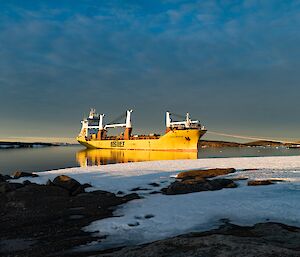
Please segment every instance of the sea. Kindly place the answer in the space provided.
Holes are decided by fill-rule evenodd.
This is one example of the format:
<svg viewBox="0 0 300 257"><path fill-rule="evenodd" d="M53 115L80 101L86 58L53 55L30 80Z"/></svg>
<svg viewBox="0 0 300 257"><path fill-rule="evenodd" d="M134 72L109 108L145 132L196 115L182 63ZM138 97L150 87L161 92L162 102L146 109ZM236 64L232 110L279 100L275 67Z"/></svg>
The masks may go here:
<svg viewBox="0 0 300 257"><path fill-rule="evenodd" d="M190 159L215 158L246 157L273 156L300 156L300 148L290 149L283 147L254 147L232 148L202 148L197 152L192 153L186 152L149 151L119 150L106 150L96 149L88 150L79 145L74 145L70 146L54 146L48 147L26 148L0 149L0 173L10 175L16 171L35 172L74 167L83 167L97 165L104 165L108 164L132 162L163 160Z"/></svg>

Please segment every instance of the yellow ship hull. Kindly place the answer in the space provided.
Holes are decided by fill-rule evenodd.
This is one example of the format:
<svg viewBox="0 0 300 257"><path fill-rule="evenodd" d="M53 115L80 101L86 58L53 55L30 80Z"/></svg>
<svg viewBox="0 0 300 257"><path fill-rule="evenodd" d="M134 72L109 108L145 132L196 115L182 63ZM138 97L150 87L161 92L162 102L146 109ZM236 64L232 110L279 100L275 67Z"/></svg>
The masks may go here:
<svg viewBox="0 0 300 257"><path fill-rule="evenodd" d="M181 129L177 130L172 130L164 135L157 139L141 139L119 140L110 140L106 139L102 140L98 139L93 139L87 140L83 137L77 137L77 141L88 148L101 149L109 149L132 150L151 150L168 151L172 150L181 151L197 151L199 139L205 134L206 130L192 129Z"/></svg>

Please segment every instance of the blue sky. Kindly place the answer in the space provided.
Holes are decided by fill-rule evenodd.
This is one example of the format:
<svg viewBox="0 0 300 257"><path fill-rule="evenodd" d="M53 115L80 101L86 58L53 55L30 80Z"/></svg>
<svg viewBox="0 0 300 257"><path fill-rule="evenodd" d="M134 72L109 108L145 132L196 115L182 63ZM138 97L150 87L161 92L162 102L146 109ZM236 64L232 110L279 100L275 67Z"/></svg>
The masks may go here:
<svg viewBox="0 0 300 257"><path fill-rule="evenodd" d="M300 1L213 0L191 1L170 0L164 1L109 1L85 0L5 1L0 2L0 116L1 120L0 137L13 136L51 136L74 137L79 130L80 120L90 107L95 107L101 112L107 114L107 121L111 120L128 108L134 108L134 124L137 132L163 131L164 127L164 112L168 110L178 113L190 112L192 116L199 119L211 130L257 136L300 138L299 70L300 50Z"/></svg>

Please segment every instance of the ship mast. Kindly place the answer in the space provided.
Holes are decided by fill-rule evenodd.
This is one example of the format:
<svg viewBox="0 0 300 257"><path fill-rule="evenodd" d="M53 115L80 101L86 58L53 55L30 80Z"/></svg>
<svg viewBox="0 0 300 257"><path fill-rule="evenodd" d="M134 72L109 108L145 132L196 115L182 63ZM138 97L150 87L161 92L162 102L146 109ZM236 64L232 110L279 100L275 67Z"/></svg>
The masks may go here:
<svg viewBox="0 0 300 257"><path fill-rule="evenodd" d="M175 129L179 129L196 128L201 128L201 125L199 121L197 120L191 120L190 115L189 113L186 113L185 120L181 121L172 121L171 117L171 113L167 111L166 114L166 133L167 133L171 130Z"/></svg>
<svg viewBox="0 0 300 257"><path fill-rule="evenodd" d="M132 130L131 118L131 114L134 110L127 110L126 112L126 116L125 123L120 123L110 124L104 125L104 120L105 114L97 114L95 109L91 107L88 118L81 121L82 125L82 127L80 133L81 136L88 137L89 135L89 129L94 129L98 130L97 135L97 139L102 139L106 137L106 132L108 128L126 127L125 128L124 135L124 139L130 139ZM94 123L97 122L96 124Z"/></svg>
<svg viewBox="0 0 300 257"><path fill-rule="evenodd" d="M106 135L106 131L104 130L103 123L104 118L105 114L100 114L99 117L99 124L97 136L97 139L103 139Z"/></svg>
<svg viewBox="0 0 300 257"><path fill-rule="evenodd" d="M171 122L170 113L168 110L166 113L166 133L168 133L171 129Z"/></svg>
<svg viewBox="0 0 300 257"><path fill-rule="evenodd" d="M132 130L131 119L131 114L133 110L127 110L126 121L126 128L124 134L124 140L126 140L130 139L131 134Z"/></svg>

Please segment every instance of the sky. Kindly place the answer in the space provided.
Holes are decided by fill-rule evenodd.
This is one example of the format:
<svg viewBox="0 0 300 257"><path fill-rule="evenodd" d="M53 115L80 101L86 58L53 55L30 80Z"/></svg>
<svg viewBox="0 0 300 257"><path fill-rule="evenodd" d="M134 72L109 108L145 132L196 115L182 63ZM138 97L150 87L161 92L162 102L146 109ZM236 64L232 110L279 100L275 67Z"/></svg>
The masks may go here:
<svg viewBox="0 0 300 257"><path fill-rule="evenodd" d="M274 138L291 138L300 139L300 97L300 0L273 0L267 1L245 0L167 0L163 1L149 0L122 1L78 0L2 0L0 4L0 138L12 136L75 137L80 129L80 121L93 106L100 112L106 114L106 122L111 121L130 108L134 110L133 115L134 131L140 133L163 132L166 111L183 114L188 111L194 119L199 119L209 131Z"/></svg>

